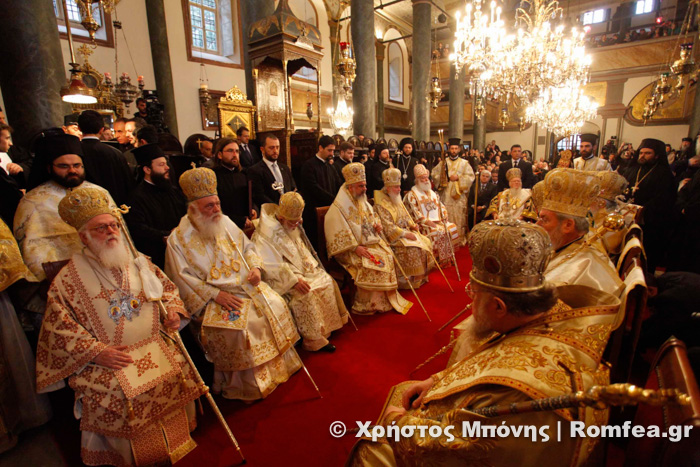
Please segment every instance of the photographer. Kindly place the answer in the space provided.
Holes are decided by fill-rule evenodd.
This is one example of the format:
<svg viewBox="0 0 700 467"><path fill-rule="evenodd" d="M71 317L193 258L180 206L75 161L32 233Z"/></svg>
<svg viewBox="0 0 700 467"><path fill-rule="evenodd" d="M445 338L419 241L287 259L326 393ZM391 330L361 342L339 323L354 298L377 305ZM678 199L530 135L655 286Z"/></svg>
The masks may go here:
<svg viewBox="0 0 700 467"><path fill-rule="evenodd" d="M144 122L148 123L148 117L149 115L147 107L147 102L145 98L141 97L136 100L137 111L132 118L136 119L140 119L144 120Z"/></svg>
<svg viewBox="0 0 700 467"><path fill-rule="evenodd" d="M620 149L616 156L612 159L612 152L611 155L611 159L610 161L612 169L617 171L621 173L632 164L633 160L634 152L635 151L631 143L623 143L620 147Z"/></svg>

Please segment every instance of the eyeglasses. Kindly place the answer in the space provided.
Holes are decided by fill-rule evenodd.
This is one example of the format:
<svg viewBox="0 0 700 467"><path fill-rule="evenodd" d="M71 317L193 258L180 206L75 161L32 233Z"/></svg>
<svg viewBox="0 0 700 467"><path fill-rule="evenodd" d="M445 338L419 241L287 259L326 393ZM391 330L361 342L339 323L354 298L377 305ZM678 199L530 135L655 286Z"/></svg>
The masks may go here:
<svg viewBox="0 0 700 467"><path fill-rule="evenodd" d="M72 168L78 170L76 169L80 169L84 167L82 163L77 163L73 164L53 164L53 166L59 169L64 170L68 170Z"/></svg>
<svg viewBox="0 0 700 467"><path fill-rule="evenodd" d="M116 232L119 231L119 225L115 222L108 224L103 224L89 230L97 231L101 234L105 234L112 230Z"/></svg>

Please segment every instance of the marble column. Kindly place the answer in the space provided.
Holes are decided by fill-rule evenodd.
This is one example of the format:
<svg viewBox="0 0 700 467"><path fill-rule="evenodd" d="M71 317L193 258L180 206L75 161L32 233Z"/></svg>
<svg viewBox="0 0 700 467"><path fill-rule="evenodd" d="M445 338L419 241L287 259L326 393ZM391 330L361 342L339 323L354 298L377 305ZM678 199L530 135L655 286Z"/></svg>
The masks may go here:
<svg viewBox="0 0 700 467"><path fill-rule="evenodd" d="M695 96L692 115L691 115L688 133L688 137L695 138L700 132L700 92L696 91ZM618 131L618 142L620 137ZM671 144L675 144L675 142L670 142Z"/></svg>
<svg viewBox="0 0 700 467"><path fill-rule="evenodd" d="M246 90L247 98L255 104L255 83L253 77L253 69L250 58L249 51L249 47L250 27L257 21L274 13L275 9L275 0L241 0L239 4L241 13L241 21L242 51L246 85Z"/></svg>
<svg viewBox="0 0 700 467"><path fill-rule="evenodd" d="M150 0L146 2L147 19L155 79L159 102L164 105L164 120L172 135L178 136L178 128L174 87L170 57L164 5L164 0Z"/></svg>
<svg viewBox="0 0 700 467"><path fill-rule="evenodd" d="M377 77L377 129L379 138L383 138L385 133L384 102L384 63L386 47L381 40L376 40Z"/></svg>
<svg viewBox="0 0 700 467"><path fill-rule="evenodd" d="M62 125L64 116L70 112L70 105L63 102L60 96L60 88L67 83L70 57L63 57L52 3L45 0L4 0L3 5L3 18L0 22L0 44L2 44L2 59L3 63L0 67L0 85L5 105L4 109L8 122L14 129L13 139L15 144L26 147L31 137L42 129Z"/></svg>
<svg viewBox="0 0 700 467"><path fill-rule="evenodd" d="M458 71L453 63L450 67L449 86L449 117L448 138L463 138L464 130L464 108L465 104L464 81L464 71L463 67Z"/></svg>
<svg viewBox="0 0 700 467"><path fill-rule="evenodd" d="M474 139L473 144L473 148L480 150L484 150L485 146L486 130L486 116L487 112L485 112L483 116L479 119L477 119L475 113L474 116L473 135ZM484 106L487 107L487 101L488 100L484 99ZM472 105L473 109L475 109L476 105Z"/></svg>
<svg viewBox="0 0 700 467"><path fill-rule="evenodd" d="M413 136L416 141L426 141L430 139L430 105L426 98L430 87L431 55L431 2L427 0L412 0L413 6L413 33L412 80L412 110Z"/></svg>
<svg viewBox="0 0 700 467"><path fill-rule="evenodd" d="M353 0L351 7L351 31L357 68L352 91L352 98L354 115L353 122L353 131L355 135L361 134L374 139L376 132L376 77L374 0Z"/></svg>

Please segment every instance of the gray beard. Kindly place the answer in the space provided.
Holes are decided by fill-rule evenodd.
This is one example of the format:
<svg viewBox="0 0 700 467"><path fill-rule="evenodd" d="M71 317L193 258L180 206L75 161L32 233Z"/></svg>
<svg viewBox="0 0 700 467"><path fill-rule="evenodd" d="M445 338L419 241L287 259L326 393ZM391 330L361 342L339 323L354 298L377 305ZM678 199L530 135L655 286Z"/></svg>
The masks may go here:
<svg viewBox="0 0 700 467"><path fill-rule="evenodd" d="M510 191L511 196L515 198L518 198L520 195L522 191L522 188L511 188Z"/></svg>
<svg viewBox="0 0 700 467"><path fill-rule="evenodd" d="M357 201L362 203L367 202L367 200L366 193L359 195L355 195L354 198Z"/></svg>
<svg viewBox="0 0 700 467"><path fill-rule="evenodd" d="M402 201L400 193L393 193L389 194L388 192L388 196L393 203L397 205L402 203Z"/></svg>

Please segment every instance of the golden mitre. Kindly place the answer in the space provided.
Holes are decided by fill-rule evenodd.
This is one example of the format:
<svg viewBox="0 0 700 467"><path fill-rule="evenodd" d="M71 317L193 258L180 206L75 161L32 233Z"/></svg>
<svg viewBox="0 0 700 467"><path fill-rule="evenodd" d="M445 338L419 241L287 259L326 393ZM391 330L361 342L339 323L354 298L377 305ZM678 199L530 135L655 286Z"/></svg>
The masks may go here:
<svg viewBox="0 0 700 467"><path fill-rule="evenodd" d="M401 177L402 175L400 170L395 168L391 168L383 171L382 174L382 178L385 186L401 186Z"/></svg>
<svg viewBox="0 0 700 467"><path fill-rule="evenodd" d="M94 187L81 187L70 191L59 203L58 210L60 216L62 220L76 229L79 230L92 218L102 214L110 214L114 215L111 208L107 192L103 189Z"/></svg>
<svg viewBox="0 0 700 467"><path fill-rule="evenodd" d="M363 164L358 162L354 162L346 165L342 170L342 174L345 180L346 185L350 185L355 183L362 182L366 181L365 168Z"/></svg>
<svg viewBox="0 0 700 467"><path fill-rule="evenodd" d="M414 176L416 179L422 176L430 173L426 167L422 164L417 164L414 168Z"/></svg>
<svg viewBox="0 0 700 467"><path fill-rule="evenodd" d="M179 183L188 201L194 201L208 196L217 195L217 183L216 174L210 169L201 167L191 169L186 171L180 176Z"/></svg>
<svg viewBox="0 0 700 467"><path fill-rule="evenodd" d="M544 199L544 191L545 185L544 181L540 181L534 185L531 191L531 198L533 201L536 210L539 211L543 203Z"/></svg>
<svg viewBox="0 0 700 467"><path fill-rule="evenodd" d="M600 192L600 181L593 173L567 168L557 168L547 173L544 180L543 199L539 209L546 209L566 215L581 217L585 217L591 205Z"/></svg>
<svg viewBox="0 0 700 467"><path fill-rule="evenodd" d="M509 181L514 178L517 178L522 179L522 173L520 169L518 168L510 168L506 173L506 179Z"/></svg>
<svg viewBox="0 0 700 467"><path fill-rule="evenodd" d="M305 206L305 202L300 194L296 192L287 192L280 197L277 213L280 217L292 222L296 222L302 219L302 214Z"/></svg>
<svg viewBox="0 0 700 467"><path fill-rule="evenodd" d="M628 181L618 173L613 171L598 171L594 173L600 183L601 191L598 197L611 201L615 201L615 198L623 193L626 189L628 185Z"/></svg>
<svg viewBox="0 0 700 467"><path fill-rule="evenodd" d="M481 222L469 234L468 245L473 265L470 275L471 280L481 285L507 292L531 292L542 288L545 283L544 272L549 261L552 250L550 238L545 230L537 225L512 219Z"/></svg>

